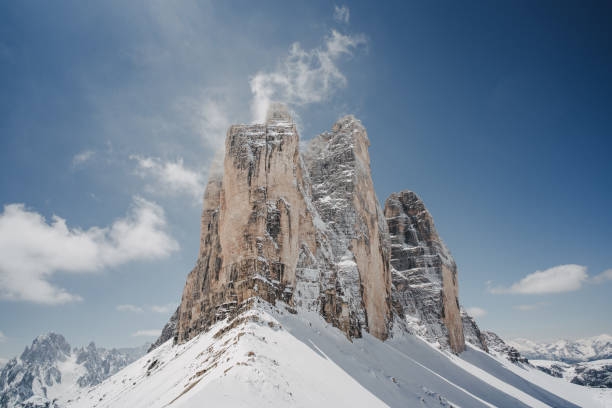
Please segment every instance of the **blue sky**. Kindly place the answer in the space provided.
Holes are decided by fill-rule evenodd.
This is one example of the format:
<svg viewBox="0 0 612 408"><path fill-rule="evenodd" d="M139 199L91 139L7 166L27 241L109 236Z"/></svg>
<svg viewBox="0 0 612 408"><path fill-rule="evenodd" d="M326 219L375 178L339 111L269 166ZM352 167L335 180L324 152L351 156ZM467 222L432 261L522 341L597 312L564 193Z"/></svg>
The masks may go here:
<svg viewBox="0 0 612 408"><path fill-rule="evenodd" d="M51 330L63 333L75 346L93 340L103 346L128 346L152 340L180 299L185 277L194 265L199 242L200 195L212 159L228 124L253 121L269 95L288 101L296 112L303 140L325 130L341 115L354 113L368 129L374 181L381 202L392 192L410 188L419 194L432 213L438 229L459 264L460 302L476 312L479 324L506 337L526 337L537 340L580 337L612 332L612 271L612 165L612 51L611 6L605 2L398 2L372 3L284 2L90 2L68 1L49 3L26 1L0 4L0 252L0 359L15 355L38 334Z"/></svg>

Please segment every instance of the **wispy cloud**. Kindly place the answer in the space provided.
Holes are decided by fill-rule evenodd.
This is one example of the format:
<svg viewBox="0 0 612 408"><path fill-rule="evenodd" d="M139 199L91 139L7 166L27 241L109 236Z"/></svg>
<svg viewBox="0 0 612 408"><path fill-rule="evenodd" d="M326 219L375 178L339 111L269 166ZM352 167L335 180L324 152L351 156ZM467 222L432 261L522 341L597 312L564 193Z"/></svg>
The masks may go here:
<svg viewBox="0 0 612 408"><path fill-rule="evenodd" d="M124 312L128 312L141 313L145 310L141 307L129 304L123 304L125 305L120 305L116 306L116 310L119 311Z"/></svg>
<svg viewBox="0 0 612 408"><path fill-rule="evenodd" d="M470 308L466 308L467 313L471 316L475 318L477 318L485 316L487 314L486 310L483 309L479 307L468 307Z"/></svg>
<svg viewBox="0 0 612 408"><path fill-rule="evenodd" d="M588 281L588 276L586 272L587 268L584 266L572 264L556 266L542 271L537 271L526 276L509 287L497 286L493 287L489 282L488 292L495 294L542 294L561 293L575 291L581 288L584 283Z"/></svg>
<svg viewBox="0 0 612 408"><path fill-rule="evenodd" d="M95 152L91 150L86 150L76 154L73 158L72 163L73 167L76 167L83 164L88 161L92 159L95 154Z"/></svg>
<svg viewBox="0 0 612 408"><path fill-rule="evenodd" d="M357 47L366 43L364 35L344 35L333 29L328 37L324 38L323 46L309 50L304 50L298 42L294 43L291 47L288 55L273 72L259 72L251 78L250 85L253 96L251 109L254 122L263 122L270 102L278 101L297 106L324 101L339 88L345 87L348 81L337 65L341 56L350 56Z"/></svg>
<svg viewBox="0 0 612 408"><path fill-rule="evenodd" d="M612 269L609 269L593 277L590 281L592 283L597 284L602 283L608 281L612 281Z"/></svg>
<svg viewBox="0 0 612 408"><path fill-rule="evenodd" d="M198 203L202 198L205 187L204 176L202 172L190 169L185 166L181 157L174 161L164 161L158 158L131 155L130 159L135 160L138 165L138 174L145 178L153 179L154 185L149 187L150 191L163 194L182 194L192 196Z"/></svg>
<svg viewBox="0 0 612 408"><path fill-rule="evenodd" d="M537 302L539 303L531 304L524 304L513 306L513 309L521 311L530 311L538 309L546 305L548 303L544 302Z"/></svg>
<svg viewBox="0 0 612 408"><path fill-rule="evenodd" d="M340 7L336 5L334 9L334 13L333 16L336 21L347 24L349 23L350 13L350 12L349 8L345 5L340 6Z"/></svg>
<svg viewBox="0 0 612 408"><path fill-rule="evenodd" d="M157 329L154 329L150 330L139 330L133 333L132 336L135 337L156 337L160 335L161 331L162 330Z"/></svg>
<svg viewBox="0 0 612 408"><path fill-rule="evenodd" d="M58 272L77 273L91 272L137 260L159 259L167 256L179 248L178 244L166 231L166 221L163 209L154 203L135 196L130 211L124 218L120 218L107 227L92 227L86 230L68 227L65 219L54 215L49 223L41 214L26 208L24 204L8 204L0 215L0 298L10 300L27 301L45 304L58 304L82 300L81 297L51 283L50 279Z"/></svg>
<svg viewBox="0 0 612 408"><path fill-rule="evenodd" d="M225 136L231 122L228 113L229 109L227 99L220 97L205 96L199 107L199 111L196 117L198 121L196 125L203 141L207 146L217 150L224 147Z"/></svg>
<svg viewBox="0 0 612 408"><path fill-rule="evenodd" d="M174 312L178 305L175 303L168 303L170 304L162 305L155 305L151 306L151 310L154 312L162 314L168 314Z"/></svg>
<svg viewBox="0 0 612 408"><path fill-rule="evenodd" d="M6 341L6 337L2 331L0 331L0 343L4 342Z"/></svg>
<svg viewBox="0 0 612 408"><path fill-rule="evenodd" d="M117 305L116 308L117 311L125 312L142 313L146 310L157 313L164 314L168 314L172 312L179 306L175 303L169 303L164 305L139 306L130 304Z"/></svg>

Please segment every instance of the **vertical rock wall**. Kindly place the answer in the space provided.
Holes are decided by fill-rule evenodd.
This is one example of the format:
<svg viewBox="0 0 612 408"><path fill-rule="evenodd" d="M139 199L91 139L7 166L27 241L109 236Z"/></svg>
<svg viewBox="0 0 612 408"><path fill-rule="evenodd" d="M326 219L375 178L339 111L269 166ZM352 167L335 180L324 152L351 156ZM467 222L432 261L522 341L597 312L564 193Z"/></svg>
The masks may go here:
<svg viewBox="0 0 612 408"><path fill-rule="evenodd" d="M328 283L322 309L323 314L330 319L349 317L354 328L367 327L371 333L382 340L387 337L391 319L389 253L388 233L382 210L375 193L370 171L370 161L368 152L369 140L366 132L360 121L350 115L341 119L333 126L332 131L321 134L312 140L304 154L304 158L312 185L312 201L323 221L328 227L336 273Z"/></svg>
<svg viewBox="0 0 612 408"><path fill-rule="evenodd" d="M391 258L394 302L401 307L408 322L420 334L432 341L438 341L443 347L447 346L456 353L465 350L465 342L458 298L457 267L448 250L437 234L432 218L421 200L412 191L403 191L391 195L385 202L385 215L388 224L391 241Z"/></svg>
<svg viewBox="0 0 612 408"><path fill-rule="evenodd" d="M175 339L179 342L186 341L238 308L248 299L257 296L272 303L279 299L297 307L320 311L326 319L353 337L359 337L363 328L381 339L387 338L391 318L390 295L391 283L386 225L373 189L367 149L369 142L364 128L351 116L334 125L334 130L315 139L308 150L322 154L301 156L299 150L299 138L296 127L285 109L274 107L265 124L232 126L227 133L223 175L211 177L206 190L202 218L200 252L196 266L188 276L179 310ZM334 210L326 205L327 189L340 208Z"/></svg>

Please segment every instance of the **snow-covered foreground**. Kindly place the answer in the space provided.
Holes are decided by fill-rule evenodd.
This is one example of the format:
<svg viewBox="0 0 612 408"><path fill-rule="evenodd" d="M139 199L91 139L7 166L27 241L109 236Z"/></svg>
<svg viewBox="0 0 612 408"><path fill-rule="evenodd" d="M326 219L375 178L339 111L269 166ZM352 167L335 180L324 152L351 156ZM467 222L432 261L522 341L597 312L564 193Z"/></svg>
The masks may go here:
<svg viewBox="0 0 612 408"><path fill-rule="evenodd" d="M92 389L82 392L67 403L68 407L199 407L203 406L244 407L265 406L332 407L438 407L442 406L475 407L612 407L610 394L597 394L594 390L572 385L535 370L517 367L476 350L468 350L459 357L441 352L419 338L407 334L395 333L393 339L383 342L367 334L361 339L348 340L342 332L327 324L318 314L301 311L297 314L289 313L283 305L276 308L262 302L231 321L219 322L208 331L182 345L175 346L169 341Z"/></svg>

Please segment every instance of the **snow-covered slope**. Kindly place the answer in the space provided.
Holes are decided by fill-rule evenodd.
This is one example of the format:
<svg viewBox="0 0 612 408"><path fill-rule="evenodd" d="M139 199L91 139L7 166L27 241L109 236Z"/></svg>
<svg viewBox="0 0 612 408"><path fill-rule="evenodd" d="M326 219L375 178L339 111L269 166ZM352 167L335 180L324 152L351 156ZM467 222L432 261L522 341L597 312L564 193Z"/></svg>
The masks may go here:
<svg viewBox="0 0 612 408"><path fill-rule="evenodd" d="M146 346L130 349L108 349L97 348L93 342L85 348L76 348L72 349L63 336L55 333L50 333L36 337L30 346L25 348L20 357L9 360L5 366L0 369L0 408L21 407L23 402L27 401L29 406L44 406L73 394L82 388L98 384L104 379L118 371L142 355L146 351Z"/></svg>
<svg viewBox="0 0 612 408"><path fill-rule="evenodd" d="M598 336L575 340L561 340L549 343L545 342L535 342L525 339L515 339L506 343L516 348L521 354L530 359L551 360L561 361L571 363L608 359L612 359L612 335L603 334Z"/></svg>
<svg viewBox="0 0 612 408"><path fill-rule="evenodd" d="M395 331L392 338L383 342L366 333L362 338L349 340L343 332L333 327L315 312L300 311L296 314L279 302L276 307L257 299L254 306L238 315L217 323L188 342L177 345L167 342L92 389L83 390L65 405L72 408L115 407L188 407L213 406L236 407L246 406L345 407L409 406L428 407L577 407L602 406L597 394L586 388L573 385L535 370L506 363L476 349L470 349L459 356L435 348L425 341L402 330ZM555 381L574 388L557 394L550 391Z"/></svg>

